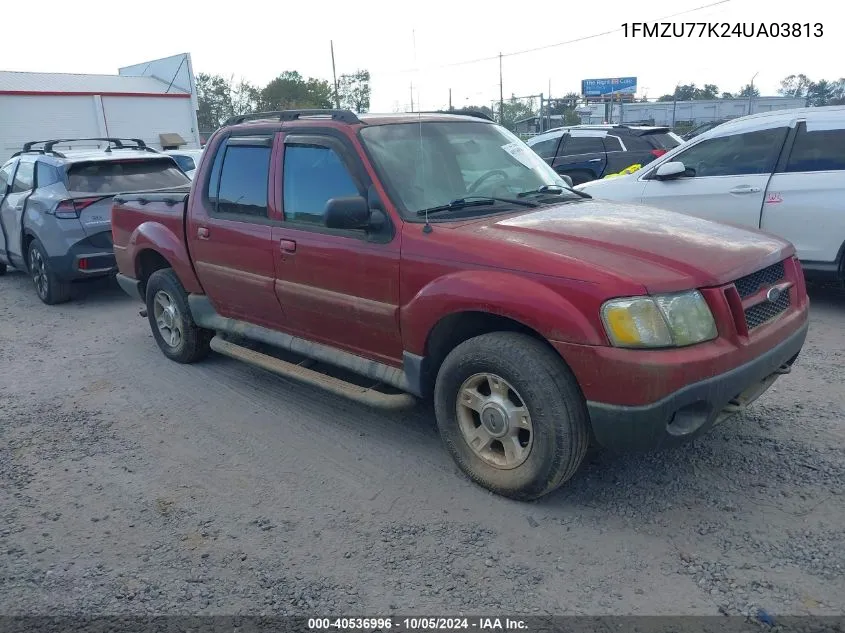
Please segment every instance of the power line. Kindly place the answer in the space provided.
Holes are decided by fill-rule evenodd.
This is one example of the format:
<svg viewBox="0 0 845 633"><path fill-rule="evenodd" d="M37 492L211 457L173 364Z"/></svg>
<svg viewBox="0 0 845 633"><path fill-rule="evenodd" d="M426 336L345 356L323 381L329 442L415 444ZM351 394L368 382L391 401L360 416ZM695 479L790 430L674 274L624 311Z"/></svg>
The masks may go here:
<svg viewBox="0 0 845 633"><path fill-rule="evenodd" d="M487 61L493 61L505 57L511 57L581 42L624 31L622 26L614 29L577 38L565 41L508 53L501 53L497 55L451 63L419 69L408 69L395 72L400 73L418 72L420 70L433 70L474 64ZM731 0L720 0L708 4L643 22L648 23L659 22L731 2ZM395 74L390 72L377 74Z"/></svg>

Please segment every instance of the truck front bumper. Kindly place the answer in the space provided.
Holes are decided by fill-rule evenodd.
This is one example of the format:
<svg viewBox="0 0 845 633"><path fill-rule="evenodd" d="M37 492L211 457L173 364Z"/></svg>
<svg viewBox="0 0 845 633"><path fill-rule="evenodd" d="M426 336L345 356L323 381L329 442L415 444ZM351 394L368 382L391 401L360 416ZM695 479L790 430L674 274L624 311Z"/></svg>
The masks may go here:
<svg viewBox="0 0 845 633"><path fill-rule="evenodd" d="M691 384L651 404L638 406L627 406L588 401L587 405L591 420L595 440L604 448L626 452L648 450L681 443L706 432L715 425L740 412L770 387L779 376L789 372L805 341L809 324L805 322L802 327L780 343L751 361L719 375Z"/></svg>

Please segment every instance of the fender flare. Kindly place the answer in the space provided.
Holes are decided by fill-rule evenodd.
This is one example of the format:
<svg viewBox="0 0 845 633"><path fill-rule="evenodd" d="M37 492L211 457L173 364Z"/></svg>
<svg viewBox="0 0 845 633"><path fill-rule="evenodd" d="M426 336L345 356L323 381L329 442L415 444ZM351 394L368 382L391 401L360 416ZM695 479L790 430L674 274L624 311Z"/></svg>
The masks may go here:
<svg viewBox="0 0 845 633"><path fill-rule="evenodd" d="M563 341L585 344L604 344L604 336L586 316L561 294L537 280L508 271L471 270L452 273L439 278L422 288L400 311L400 321L406 351L424 357L429 334L437 323L447 316L463 312L482 312L511 319L535 331L548 340Z"/></svg>
<svg viewBox="0 0 845 633"><path fill-rule="evenodd" d="M130 236L128 247L136 278L140 278L140 255L147 250L152 250L164 258L171 266L185 289L189 293L203 293L202 287L195 273L185 244L182 238L160 223L152 221L147 221L137 226Z"/></svg>

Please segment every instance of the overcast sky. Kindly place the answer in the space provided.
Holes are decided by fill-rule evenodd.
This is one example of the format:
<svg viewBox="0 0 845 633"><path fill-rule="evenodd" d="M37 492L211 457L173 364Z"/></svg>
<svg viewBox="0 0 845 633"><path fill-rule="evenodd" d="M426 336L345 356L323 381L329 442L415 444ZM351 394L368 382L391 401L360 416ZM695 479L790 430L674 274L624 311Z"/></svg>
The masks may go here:
<svg viewBox="0 0 845 633"><path fill-rule="evenodd" d="M431 0L415 3L375 0L291 2L215 2L147 0L141 3L41 0L36 21L23 28L5 28L0 43L0 70L115 74L119 67L184 52L191 53L195 72L230 74L262 85L284 70L297 70L304 75L331 79L330 39L334 41L338 74L366 67L372 73L372 111L406 110L413 87L415 106L430 110L447 106L450 87L454 106L488 104L499 96L499 59L447 67L443 66L560 43L621 28L623 22L661 19L717 0L633 0L489 2ZM579 91L581 78L637 76L640 96L656 97L673 90L676 83L717 84L721 91L737 91L758 72L755 82L763 94L775 94L783 76L802 72L813 78L837 79L845 74L841 52L844 32L834 3L829 0L730 0L720 5L666 19L673 22L758 22L823 23L823 37L730 39L705 38L663 39L625 38L622 31L503 59L504 96Z"/></svg>

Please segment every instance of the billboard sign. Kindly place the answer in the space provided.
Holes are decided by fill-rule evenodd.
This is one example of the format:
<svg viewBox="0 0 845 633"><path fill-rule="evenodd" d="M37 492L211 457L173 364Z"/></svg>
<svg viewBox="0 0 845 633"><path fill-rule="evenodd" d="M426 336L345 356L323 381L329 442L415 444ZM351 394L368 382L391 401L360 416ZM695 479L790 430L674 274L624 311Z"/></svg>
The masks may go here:
<svg viewBox="0 0 845 633"><path fill-rule="evenodd" d="M637 77L622 77L620 78L590 79L582 80L582 96L589 98L598 98L614 96L619 94L628 95L632 95L636 93L637 87Z"/></svg>

